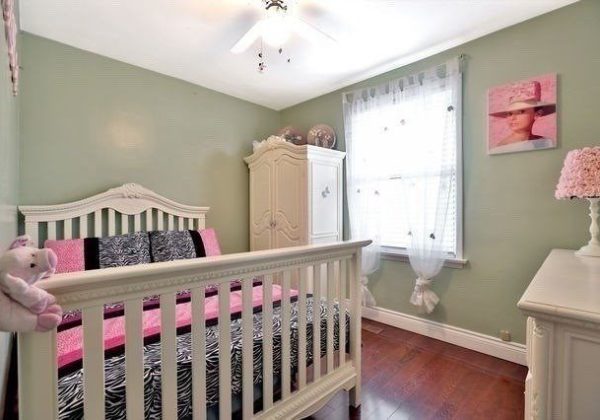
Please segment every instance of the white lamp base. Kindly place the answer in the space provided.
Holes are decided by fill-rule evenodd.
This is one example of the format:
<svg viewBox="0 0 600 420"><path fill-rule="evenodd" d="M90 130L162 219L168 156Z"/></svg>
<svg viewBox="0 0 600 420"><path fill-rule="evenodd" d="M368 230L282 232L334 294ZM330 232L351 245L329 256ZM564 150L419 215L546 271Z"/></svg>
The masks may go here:
<svg viewBox="0 0 600 420"><path fill-rule="evenodd" d="M600 245L596 244L589 244L582 247L577 251L575 253L580 256L585 256L600 257Z"/></svg>
<svg viewBox="0 0 600 420"><path fill-rule="evenodd" d="M598 238L600 233L600 229L597 222L598 215L599 209L599 198L588 198L590 205L590 213L591 223L589 231L590 231L591 238L587 245L584 246L577 251L575 255L584 256L600 257L600 242Z"/></svg>

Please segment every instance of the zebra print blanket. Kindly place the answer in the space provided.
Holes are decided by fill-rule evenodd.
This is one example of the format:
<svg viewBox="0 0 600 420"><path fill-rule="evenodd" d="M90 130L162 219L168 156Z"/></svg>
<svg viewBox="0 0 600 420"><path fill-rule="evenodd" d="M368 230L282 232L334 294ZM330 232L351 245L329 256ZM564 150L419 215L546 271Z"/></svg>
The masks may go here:
<svg viewBox="0 0 600 420"><path fill-rule="evenodd" d="M144 361L145 417L150 419L161 418L161 365L160 342L144 345ZM125 354L119 354L105 359L106 406L106 417L110 419L122 419L126 417L125 396ZM178 419L192 418L192 372L191 333L184 333L177 336L178 415ZM78 369L61 376L58 381L60 419L83 419L83 369ZM206 328L206 399L208 407L218 405L218 370L219 356L218 349L219 329L217 324ZM232 315L231 328L232 392L235 396L241 394L242 380L242 341L241 313ZM254 312L254 338L253 348L254 384L261 384L263 379L262 354L262 312ZM273 375L278 376L281 371L281 307L276 303L273 312ZM298 313L297 302L291 302L291 366L294 371L298 364ZM312 364L313 298L308 296L307 303L307 362ZM320 303L321 325L321 358L326 352L327 322L327 306L324 300ZM336 303L334 307L334 349L339 350L338 308ZM346 323L347 333L345 337L349 337L349 321L347 317Z"/></svg>

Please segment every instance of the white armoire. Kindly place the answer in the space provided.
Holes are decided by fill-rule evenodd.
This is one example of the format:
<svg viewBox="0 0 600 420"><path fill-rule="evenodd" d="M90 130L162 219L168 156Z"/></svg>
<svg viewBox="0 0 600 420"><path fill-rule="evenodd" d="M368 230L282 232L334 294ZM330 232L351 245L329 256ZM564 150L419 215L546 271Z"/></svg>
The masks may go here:
<svg viewBox="0 0 600 420"><path fill-rule="evenodd" d="M250 175L249 185L250 197L250 250L269 249L318 243L342 241L342 208L343 166L344 152L308 145L299 146L283 141L276 137L271 137L259 145L251 156L244 158L249 167Z"/></svg>

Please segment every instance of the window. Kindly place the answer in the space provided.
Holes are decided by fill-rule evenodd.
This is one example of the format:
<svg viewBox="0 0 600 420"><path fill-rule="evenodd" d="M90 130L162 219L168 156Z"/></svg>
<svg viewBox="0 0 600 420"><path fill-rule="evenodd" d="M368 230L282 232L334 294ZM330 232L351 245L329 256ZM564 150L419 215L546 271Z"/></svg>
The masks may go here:
<svg viewBox="0 0 600 420"><path fill-rule="evenodd" d="M381 201L378 212L364 212L369 217L380 219L368 222L381 224L379 238L382 251L390 253L404 253L411 239L408 219L409 207L419 209L427 224L435 224L437 212L446 212L442 246L450 259L462 259L461 134L461 84L459 76L454 83L435 83L433 88L424 88L421 84L411 91L410 86L406 92L392 93L388 87L384 99L372 100L377 95L370 92L372 104L352 109L345 108L345 118L351 129L352 157L377 162L370 170L378 174L369 180ZM440 208L440 201L431 195L438 194L442 182L450 197ZM410 194L407 188L412 183L420 183L419 194ZM357 184L367 185L363 180Z"/></svg>

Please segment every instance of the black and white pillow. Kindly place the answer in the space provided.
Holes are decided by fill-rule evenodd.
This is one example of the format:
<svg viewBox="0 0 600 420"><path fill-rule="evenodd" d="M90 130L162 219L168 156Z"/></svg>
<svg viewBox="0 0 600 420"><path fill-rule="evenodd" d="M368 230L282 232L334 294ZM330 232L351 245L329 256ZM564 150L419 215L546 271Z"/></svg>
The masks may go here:
<svg viewBox="0 0 600 420"><path fill-rule="evenodd" d="M102 268L126 266L144 264L151 262L150 253L150 244L148 234L144 232L138 232L129 234L113 236L101 238L87 238L84 240L85 248L85 266L86 270Z"/></svg>
<svg viewBox="0 0 600 420"><path fill-rule="evenodd" d="M152 262L158 262L197 258L196 249L189 231L157 231L149 232L149 236L151 249Z"/></svg>

